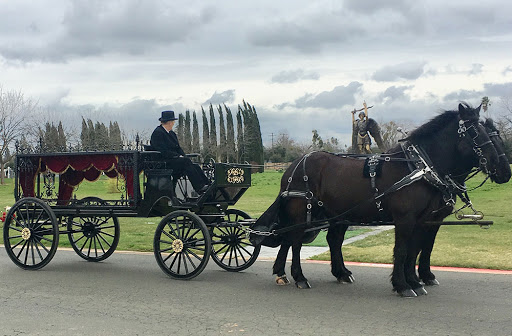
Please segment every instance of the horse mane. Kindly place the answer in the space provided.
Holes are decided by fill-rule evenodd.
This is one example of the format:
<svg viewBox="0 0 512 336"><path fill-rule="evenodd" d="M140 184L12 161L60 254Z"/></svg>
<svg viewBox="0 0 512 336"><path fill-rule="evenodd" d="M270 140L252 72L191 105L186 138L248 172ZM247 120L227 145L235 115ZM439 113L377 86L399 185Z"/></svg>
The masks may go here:
<svg viewBox="0 0 512 336"><path fill-rule="evenodd" d="M435 133L440 129L445 126L459 116L458 111L445 111L445 112L433 118L426 123L420 126L409 134L406 139L412 141L422 139L430 136Z"/></svg>
<svg viewBox="0 0 512 336"><path fill-rule="evenodd" d="M431 136L451 122L455 119L459 117L459 110L451 110L449 111L445 111L432 119L426 123L420 126L416 129L412 131L406 139L413 141L417 141L425 138ZM470 105L464 102L460 103L467 109L473 109Z"/></svg>

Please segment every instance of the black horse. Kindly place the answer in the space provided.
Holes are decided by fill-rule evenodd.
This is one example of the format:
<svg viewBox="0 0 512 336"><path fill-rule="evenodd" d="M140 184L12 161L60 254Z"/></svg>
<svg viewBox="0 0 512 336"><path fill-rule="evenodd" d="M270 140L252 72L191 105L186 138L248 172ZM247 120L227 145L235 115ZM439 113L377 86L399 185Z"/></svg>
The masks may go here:
<svg viewBox="0 0 512 336"><path fill-rule="evenodd" d="M423 232L418 232L420 244L415 256L417 257L419 253L418 266L418 275L425 285L429 286L440 285L435 276L431 271L430 264L430 260L436 236L440 226L438 225L423 226ZM492 181L499 184L506 183L509 181L512 175L510 164L505 153L505 146L503 140L501 139L499 131L494 124L493 120L489 118L482 123L498 154L499 162L496 172L490 176ZM453 207L448 207L433 216L432 221L441 221L453 211ZM463 183L466 176L457 177L459 183Z"/></svg>
<svg viewBox="0 0 512 336"><path fill-rule="evenodd" d="M351 272L344 267L341 252L341 246L347 226L337 224L340 220L358 223L381 221L394 221L395 228L394 266L391 279L394 290L404 296L414 296L426 293L415 273L414 267L418 243L416 234L425 221L432 219L432 213L439 210L449 201L443 192L425 178L416 178L423 175L444 177L463 175L476 166L489 173L495 171L499 160L497 153L482 125L478 122L480 108L474 109L466 104L460 104L458 111L447 111L412 132L406 139L413 147L420 148L430 159L431 165L427 165L413 177L403 147L399 145L389 151L385 160L381 165L381 172L374 185L362 174L365 164L364 160L321 152L312 153L294 162L283 175L280 196L271 208L278 209L279 225L275 230L280 232L277 241L281 246L272 270L282 282L286 283L285 266L288 250L292 246L292 262L291 273L298 288L310 288L309 284L301 269L300 260L301 245L313 235L307 233L309 218L327 220L330 224L327 238L331 252L332 274L340 281L353 282ZM252 234L251 241L256 242L262 239ZM375 190L386 193L382 198ZM397 182L403 183L399 188L395 188ZM281 197L288 191L287 197Z"/></svg>

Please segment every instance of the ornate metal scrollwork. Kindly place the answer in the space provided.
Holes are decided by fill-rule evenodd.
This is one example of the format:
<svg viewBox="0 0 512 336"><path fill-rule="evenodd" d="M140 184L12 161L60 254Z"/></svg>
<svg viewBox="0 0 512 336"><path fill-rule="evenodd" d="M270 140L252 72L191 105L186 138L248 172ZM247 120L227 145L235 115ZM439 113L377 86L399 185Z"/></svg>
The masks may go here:
<svg viewBox="0 0 512 336"><path fill-rule="evenodd" d="M235 168L231 168L226 171L226 179L228 183L235 184L239 184L245 182L244 171L243 169L234 167Z"/></svg>
<svg viewBox="0 0 512 336"><path fill-rule="evenodd" d="M43 189L43 193L45 197L50 198L53 194L54 196L55 186L55 174L51 172L48 170L47 172L43 174L43 178L44 184Z"/></svg>

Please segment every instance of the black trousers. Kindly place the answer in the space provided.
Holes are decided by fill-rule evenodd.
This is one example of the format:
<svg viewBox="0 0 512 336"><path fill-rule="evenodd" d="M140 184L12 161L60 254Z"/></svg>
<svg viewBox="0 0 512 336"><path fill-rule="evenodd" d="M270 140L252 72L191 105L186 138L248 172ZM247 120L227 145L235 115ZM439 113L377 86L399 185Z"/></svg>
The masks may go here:
<svg viewBox="0 0 512 336"><path fill-rule="evenodd" d="M209 182L203 171L199 165L195 164L187 157L180 157L167 160L169 167L174 170L173 176L181 176L186 175L189 179L194 189L194 190L198 191L205 185Z"/></svg>

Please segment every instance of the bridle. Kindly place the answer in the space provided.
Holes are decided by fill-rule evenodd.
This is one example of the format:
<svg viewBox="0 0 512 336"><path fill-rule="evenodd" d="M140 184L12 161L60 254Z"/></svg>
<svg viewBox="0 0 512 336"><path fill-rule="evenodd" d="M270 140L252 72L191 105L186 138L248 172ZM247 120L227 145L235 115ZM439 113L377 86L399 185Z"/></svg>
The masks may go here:
<svg viewBox="0 0 512 336"><path fill-rule="evenodd" d="M482 171L489 176L497 174L496 170L490 171L487 165L487 159L484 157L483 150L484 147L490 145L496 150L492 141L489 134L489 140L479 143L478 144L477 140L480 136L480 132L477 127L477 125L482 126L477 122L479 121L471 122L468 120L459 119L459 126L458 130L459 138L464 138L469 139L471 145L473 150L478 157L479 165L478 171ZM471 123L468 126L467 123ZM467 133L468 137L465 137Z"/></svg>
<svg viewBox="0 0 512 336"><path fill-rule="evenodd" d="M501 140L501 138L498 131L491 131L493 132L488 132L488 135L491 140L496 137ZM498 158L505 157L506 159L506 154L504 153L500 153L502 154L498 154Z"/></svg>

